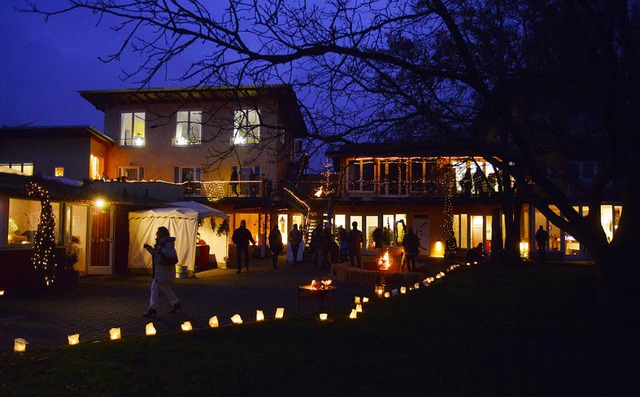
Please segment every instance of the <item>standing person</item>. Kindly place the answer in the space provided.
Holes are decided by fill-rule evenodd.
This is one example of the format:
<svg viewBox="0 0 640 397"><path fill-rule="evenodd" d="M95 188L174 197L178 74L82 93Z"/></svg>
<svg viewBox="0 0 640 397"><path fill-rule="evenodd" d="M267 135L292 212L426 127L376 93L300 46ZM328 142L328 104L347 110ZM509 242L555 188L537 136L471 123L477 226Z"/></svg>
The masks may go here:
<svg viewBox="0 0 640 397"><path fill-rule="evenodd" d="M253 169L250 169L249 177L250 183L249 181L249 186L250 196L252 197L256 197L256 186L254 182L255 181L257 181L257 176L254 171Z"/></svg>
<svg viewBox="0 0 640 397"><path fill-rule="evenodd" d="M293 224L293 229L289 232L288 239L292 251L293 263L294 266L297 266L298 253L302 242L302 232L298 228L297 224Z"/></svg>
<svg viewBox="0 0 640 397"><path fill-rule="evenodd" d="M244 260L246 271L248 271L249 259L249 241L255 246L256 244L251 232L246 228L246 220L241 220L240 227L235 230L232 236L232 242L236 245L237 251L237 273L241 273L242 264L241 259L242 254L244 254Z"/></svg>
<svg viewBox="0 0 640 397"><path fill-rule="evenodd" d="M407 271L411 272L415 272L416 268L415 263L415 258L419 253L419 249L420 243L419 238L413 231L412 227L409 226L403 240L402 244L405 250L405 254L407 266Z"/></svg>
<svg viewBox="0 0 640 397"><path fill-rule="evenodd" d="M175 249L175 237L171 237L167 228L161 225L156 232L156 239L154 247L145 242L144 247L152 256L153 281L151 286L150 295L150 302L148 310L144 313L144 317L155 317L157 314L157 307L159 299L159 294L161 290L172 305L171 313L175 313L182 309L178 298L171 288L175 281L176 273L175 264L178 262L177 253Z"/></svg>
<svg viewBox="0 0 640 397"><path fill-rule="evenodd" d="M339 247L339 252L338 259L339 257L339 262L343 262L348 260L347 239L347 231L341 224L337 229L337 236Z"/></svg>
<svg viewBox="0 0 640 397"><path fill-rule="evenodd" d="M325 249L324 234L321 226L317 226L312 233L310 244L310 247L312 251L312 265L314 270L323 267L323 258Z"/></svg>
<svg viewBox="0 0 640 397"><path fill-rule="evenodd" d="M282 235L278 227L278 225L274 225L268 238L269 241L270 251L272 255L272 262L273 268L278 269L277 263L278 257L282 252L284 247L283 244Z"/></svg>
<svg viewBox="0 0 640 397"><path fill-rule="evenodd" d="M239 176L238 174L237 167L233 166L232 169L231 178L230 176L232 192L233 196L238 196L238 190L237 192Z"/></svg>
<svg viewBox="0 0 640 397"><path fill-rule="evenodd" d="M548 231L544 230L544 229L542 225L540 225L539 228L535 234L535 238L538 248L538 252L541 260L544 260L546 257L546 247L549 237Z"/></svg>
<svg viewBox="0 0 640 397"><path fill-rule="evenodd" d="M364 237L362 232L357 229L358 222L354 221L352 224L352 228L347 234L347 242L349 257L350 266L354 266L354 261L359 269L361 267L362 253L362 247L361 245L364 241Z"/></svg>

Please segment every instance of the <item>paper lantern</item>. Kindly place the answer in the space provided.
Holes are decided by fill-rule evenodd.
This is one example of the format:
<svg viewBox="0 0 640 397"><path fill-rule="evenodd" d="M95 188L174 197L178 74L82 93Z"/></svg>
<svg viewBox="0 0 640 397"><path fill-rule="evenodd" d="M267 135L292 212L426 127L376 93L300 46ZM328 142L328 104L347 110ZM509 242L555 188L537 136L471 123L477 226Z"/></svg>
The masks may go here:
<svg viewBox="0 0 640 397"><path fill-rule="evenodd" d="M4 296L5 292L4 290L0 290L0 296Z"/></svg>
<svg viewBox="0 0 640 397"><path fill-rule="evenodd" d="M322 321L326 321L328 317L328 314L326 313L320 313L319 315L319 319Z"/></svg>
<svg viewBox="0 0 640 397"><path fill-rule="evenodd" d="M398 289L394 289L391 291L391 295L394 296L398 295Z"/></svg>
<svg viewBox="0 0 640 397"><path fill-rule="evenodd" d="M79 344L79 334L71 334L73 335L68 335L68 341L69 345L75 345Z"/></svg>
<svg viewBox="0 0 640 397"><path fill-rule="evenodd" d="M361 298L358 296L357 295L354 299L354 303L357 304L361 303Z"/></svg>
<svg viewBox="0 0 640 397"><path fill-rule="evenodd" d="M358 313L361 313L363 311L362 304L358 303L355 308Z"/></svg>
<svg viewBox="0 0 640 397"><path fill-rule="evenodd" d="M151 322L147 324L146 325L145 331L146 335L151 336L156 335L156 330L152 322Z"/></svg>
<svg viewBox="0 0 640 397"><path fill-rule="evenodd" d="M275 319L282 319L284 315L284 308L280 307L276 309Z"/></svg>
<svg viewBox="0 0 640 397"><path fill-rule="evenodd" d="M363 297L362 303L363 301L363 303L367 303L369 302L369 298L367 297Z"/></svg>
<svg viewBox="0 0 640 397"><path fill-rule="evenodd" d="M26 350L26 346L28 343L25 339L21 338L16 338L14 341L14 352L19 352L17 353L25 352Z"/></svg>
<svg viewBox="0 0 640 397"><path fill-rule="evenodd" d="M400 293L402 294L406 294L407 290L405 286L402 286L400 289Z"/></svg>
<svg viewBox="0 0 640 397"><path fill-rule="evenodd" d="M419 289L420 288L420 284L419 283L415 283L414 286L415 289Z"/></svg>
<svg viewBox="0 0 640 397"><path fill-rule="evenodd" d="M264 321L264 314L262 310L257 310L256 313L256 320L257 322Z"/></svg>
<svg viewBox="0 0 640 397"><path fill-rule="evenodd" d="M356 319L357 317L357 313L356 309L352 309L349 316L350 319Z"/></svg>
<svg viewBox="0 0 640 397"><path fill-rule="evenodd" d="M185 321L185 322L181 324L181 329L184 331L190 331L192 330L192 326L190 322L189 321Z"/></svg>
<svg viewBox="0 0 640 397"><path fill-rule="evenodd" d="M111 341L112 340L116 340L121 338L121 332L120 328L111 328L109 332Z"/></svg>
<svg viewBox="0 0 640 397"><path fill-rule="evenodd" d="M375 287L375 292L378 297L382 297L384 295L385 289L385 285L383 284L377 284Z"/></svg>
<svg viewBox="0 0 640 397"><path fill-rule="evenodd" d="M219 324L217 316L214 316L209 319L209 326L212 328L216 328L220 325Z"/></svg>
<svg viewBox="0 0 640 397"><path fill-rule="evenodd" d="M235 324L241 324L244 322L239 314L235 314L231 317L231 321Z"/></svg>
<svg viewBox="0 0 640 397"><path fill-rule="evenodd" d="M390 292L385 292L384 295L385 298L390 298L391 295Z"/></svg>

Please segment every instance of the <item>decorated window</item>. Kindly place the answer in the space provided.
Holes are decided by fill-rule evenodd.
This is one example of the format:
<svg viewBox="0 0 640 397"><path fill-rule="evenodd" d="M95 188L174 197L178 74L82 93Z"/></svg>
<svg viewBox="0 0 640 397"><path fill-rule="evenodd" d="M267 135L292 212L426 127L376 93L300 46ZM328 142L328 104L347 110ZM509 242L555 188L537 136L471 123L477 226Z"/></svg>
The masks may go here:
<svg viewBox="0 0 640 397"><path fill-rule="evenodd" d="M145 112L123 112L121 115L121 123L120 146L126 146L141 147L145 145Z"/></svg>
<svg viewBox="0 0 640 397"><path fill-rule="evenodd" d="M242 109L234 111L234 120L233 143L237 145L250 144L258 144L260 141L260 133L261 117L259 109Z"/></svg>
<svg viewBox="0 0 640 397"><path fill-rule="evenodd" d="M202 111L178 111L176 115L176 131L174 141L174 145L179 146L200 145L202 141Z"/></svg>
<svg viewBox="0 0 640 397"><path fill-rule="evenodd" d="M348 176L347 185L347 190L352 191L373 192L375 187L375 163L373 159L368 159L364 160L350 160L347 172Z"/></svg>

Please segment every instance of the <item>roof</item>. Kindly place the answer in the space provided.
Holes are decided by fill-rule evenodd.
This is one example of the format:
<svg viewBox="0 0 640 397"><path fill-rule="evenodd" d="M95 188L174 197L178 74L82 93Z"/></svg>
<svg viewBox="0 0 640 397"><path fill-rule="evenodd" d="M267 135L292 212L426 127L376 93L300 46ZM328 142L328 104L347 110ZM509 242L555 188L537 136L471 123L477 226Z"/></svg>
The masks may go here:
<svg viewBox="0 0 640 397"><path fill-rule="evenodd" d="M77 136L88 135L105 142L112 143L116 143L113 139L94 128L94 127L86 125L70 125L66 126L32 126L4 127L0 128L0 134L5 135L13 135L20 134L20 136L36 137L51 136Z"/></svg>
<svg viewBox="0 0 640 397"><path fill-rule="evenodd" d="M335 158L356 157L430 157L469 156L476 155L465 150L453 146L449 147L439 145L417 144L416 142L404 143L385 142L383 143L353 143L331 146L326 153L327 157Z"/></svg>
<svg viewBox="0 0 640 397"><path fill-rule="evenodd" d="M176 202L167 203L177 207L188 208L198 212L199 218L201 219L209 217L216 217L225 219L229 219L228 215L222 211L203 204L199 203L195 201L182 201Z"/></svg>

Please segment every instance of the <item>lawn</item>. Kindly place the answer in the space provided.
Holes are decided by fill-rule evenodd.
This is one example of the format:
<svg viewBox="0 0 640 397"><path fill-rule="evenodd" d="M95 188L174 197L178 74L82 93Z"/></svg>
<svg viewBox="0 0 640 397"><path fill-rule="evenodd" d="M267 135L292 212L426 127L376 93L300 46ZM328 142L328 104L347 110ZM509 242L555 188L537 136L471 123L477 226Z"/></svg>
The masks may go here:
<svg viewBox="0 0 640 397"><path fill-rule="evenodd" d="M64 347L18 354L6 353L0 355L0 395L135 396L438 396L637 396L637 326L631 326L624 332L610 332L600 326L595 313L595 270L591 265L564 265L501 267L486 265L460 268L448 274L441 283L383 300L372 300L356 320L347 319L348 308L337 310L332 321L324 323L311 316L306 316L175 334Z"/></svg>

